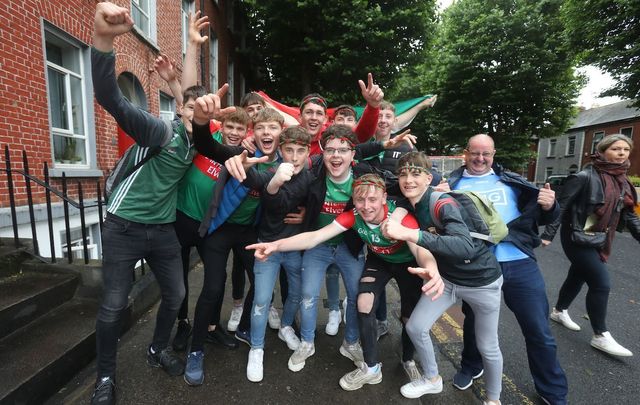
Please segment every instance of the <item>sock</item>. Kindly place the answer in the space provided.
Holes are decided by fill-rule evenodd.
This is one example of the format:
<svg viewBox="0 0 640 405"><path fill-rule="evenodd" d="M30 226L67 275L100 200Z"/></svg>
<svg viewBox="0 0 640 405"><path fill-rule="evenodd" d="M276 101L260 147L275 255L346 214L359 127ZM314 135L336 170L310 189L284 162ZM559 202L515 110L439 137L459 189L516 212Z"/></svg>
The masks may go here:
<svg viewBox="0 0 640 405"><path fill-rule="evenodd" d="M367 366L367 374L373 374L379 372L380 367L380 363L379 363L372 367Z"/></svg>

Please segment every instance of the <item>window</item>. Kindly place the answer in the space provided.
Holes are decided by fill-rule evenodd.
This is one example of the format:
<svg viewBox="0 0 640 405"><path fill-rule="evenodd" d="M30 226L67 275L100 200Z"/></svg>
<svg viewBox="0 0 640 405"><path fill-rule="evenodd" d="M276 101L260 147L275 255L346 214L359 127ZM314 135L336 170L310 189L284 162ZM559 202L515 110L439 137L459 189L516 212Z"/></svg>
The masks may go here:
<svg viewBox="0 0 640 405"><path fill-rule="evenodd" d="M234 105L234 87L235 89L234 82L234 65L233 61L228 62L227 83L229 84L229 88L227 94L227 104L230 106Z"/></svg>
<svg viewBox="0 0 640 405"><path fill-rule="evenodd" d="M555 139L549 139L549 146L547 154L547 157L555 157L556 153L556 148L557 140Z"/></svg>
<svg viewBox="0 0 640 405"><path fill-rule="evenodd" d="M75 43L45 28L45 53L47 73L47 91L54 160L55 165L72 165L85 167L89 164L88 153L86 107L88 103L85 88L86 83L85 70L82 54L86 47L81 48L79 43Z"/></svg>
<svg viewBox="0 0 640 405"><path fill-rule="evenodd" d="M160 118L165 119L172 120L175 116L175 102L173 98L161 92L160 93Z"/></svg>
<svg viewBox="0 0 640 405"><path fill-rule="evenodd" d="M569 136L567 140L567 144L565 156L573 156L575 153L575 147L576 137L574 136Z"/></svg>
<svg viewBox="0 0 640 405"><path fill-rule="evenodd" d="M186 53L188 39L189 19L189 13L193 14L195 10L195 4L193 0L182 0L182 45L183 59Z"/></svg>
<svg viewBox="0 0 640 405"><path fill-rule="evenodd" d="M131 15L134 21L136 27L140 33L155 43L156 37L156 0L131 0Z"/></svg>
<svg viewBox="0 0 640 405"><path fill-rule="evenodd" d="M142 85L135 75L130 72L123 72L118 76L117 81L118 86L126 99L136 106L148 111L148 105L146 95L142 86Z"/></svg>
<svg viewBox="0 0 640 405"><path fill-rule="evenodd" d="M226 7L227 25L229 29L229 30L233 31L234 29L234 2L233 0L229 0L227 3Z"/></svg>
<svg viewBox="0 0 640 405"><path fill-rule="evenodd" d="M70 230L71 252L73 259L84 259L84 248L81 228L75 228ZM98 259L99 257L98 246L96 242L96 235L99 235L99 225L97 224L85 228L88 253L89 259ZM61 250L63 258L68 258L66 235L66 231L61 231L60 235L61 237Z"/></svg>
<svg viewBox="0 0 640 405"><path fill-rule="evenodd" d="M595 153L597 145L603 138L605 134L605 132L603 131L598 131L600 132L595 132L593 136L591 148L591 154Z"/></svg>
<svg viewBox="0 0 640 405"><path fill-rule="evenodd" d="M630 138L632 138L633 132L633 127L626 127L620 129L620 133L629 137Z"/></svg>
<svg viewBox="0 0 640 405"><path fill-rule="evenodd" d="M209 37L209 77L210 91L214 92L218 90L218 40L214 30L210 28Z"/></svg>

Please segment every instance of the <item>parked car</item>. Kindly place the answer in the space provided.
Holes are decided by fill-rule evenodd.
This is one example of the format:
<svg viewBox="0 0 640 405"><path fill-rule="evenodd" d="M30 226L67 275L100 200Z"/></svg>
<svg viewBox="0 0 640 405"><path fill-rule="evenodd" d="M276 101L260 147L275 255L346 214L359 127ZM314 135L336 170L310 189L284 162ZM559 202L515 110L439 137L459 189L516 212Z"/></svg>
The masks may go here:
<svg viewBox="0 0 640 405"><path fill-rule="evenodd" d="M551 189L555 191L557 196L560 192L561 192L562 188L568 177L569 176L565 174L563 175L550 175L545 181L545 183L549 183L551 188Z"/></svg>

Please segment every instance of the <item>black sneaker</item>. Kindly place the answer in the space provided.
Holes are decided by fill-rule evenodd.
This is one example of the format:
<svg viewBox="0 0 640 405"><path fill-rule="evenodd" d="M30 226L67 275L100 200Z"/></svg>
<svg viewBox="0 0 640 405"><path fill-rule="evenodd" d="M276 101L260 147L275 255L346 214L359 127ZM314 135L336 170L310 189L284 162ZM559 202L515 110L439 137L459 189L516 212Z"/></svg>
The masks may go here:
<svg viewBox="0 0 640 405"><path fill-rule="evenodd" d="M147 353L147 362L149 366L163 369L171 376L178 376L184 374L185 365L183 361L175 356L170 348L168 347L161 351L154 353L151 352L151 346L149 346Z"/></svg>
<svg viewBox="0 0 640 405"><path fill-rule="evenodd" d="M251 347L251 341L250 332L248 331L243 331L239 329L237 329L235 333L235 339L246 344L250 347Z"/></svg>
<svg viewBox="0 0 640 405"><path fill-rule="evenodd" d="M236 349L239 347L239 343L234 337L230 335L219 325L217 325L215 330L211 331L208 331L205 340L210 343L214 343L229 349Z"/></svg>
<svg viewBox="0 0 640 405"><path fill-rule="evenodd" d="M91 400L91 405L115 405L115 383L111 377L107 377L99 380L96 384Z"/></svg>
<svg viewBox="0 0 640 405"><path fill-rule="evenodd" d="M177 331L172 344L174 351L180 352L181 351L185 351L188 344L188 340L192 333L192 328L188 321L189 320L180 320L177 327Z"/></svg>

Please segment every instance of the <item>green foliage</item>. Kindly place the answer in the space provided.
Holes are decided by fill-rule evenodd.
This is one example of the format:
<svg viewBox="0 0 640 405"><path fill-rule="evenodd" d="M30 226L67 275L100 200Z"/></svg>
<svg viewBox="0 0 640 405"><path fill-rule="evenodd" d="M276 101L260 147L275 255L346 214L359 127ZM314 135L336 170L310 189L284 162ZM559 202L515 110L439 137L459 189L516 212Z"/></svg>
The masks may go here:
<svg viewBox="0 0 640 405"><path fill-rule="evenodd" d="M640 187L640 176L632 175L633 176L628 176L632 184L636 187Z"/></svg>
<svg viewBox="0 0 640 405"><path fill-rule="evenodd" d="M424 66L415 68L421 75L422 92L438 93L438 101L431 112L421 118L424 129L431 139L440 139L438 145L445 152L464 146L467 138L475 133L488 133L496 140L497 160L509 168L518 171L535 156L531 147L532 139L556 136L565 130L575 112L573 102L583 81L574 75L573 56L566 44L563 26L559 17L559 10L562 0L458 0L444 12L442 24L438 29L437 38L427 51Z"/></svg>
<svg viewBox="0 0 640 405"><path fill-rule="evenodd" d="M640 107L640 0L566 0L562 8L562 17L566 26L566 35L572 47L580 51L580 61L585 64L594 64L609 73L617 80L617 84L603 93L603 95L614 95L629 99L635 99L635 106Z"/></svg>
<svg viewBox="0 0 640 405"><path fill-rule="evenodd" d="M249 16L250 29L245 57L257 74L250 79L250 87L262 89L279 100L295 104L306 94L313 92L321 93L334 105L342 103L362 103L357 79L366 80L367 72L372 72L376 81L386 89L393 87L402 69L417 62L435 19L435 0L406 0L402 1L374 0L352 0L336 2L328 2L317 0L247 0L243 2Z"/></svg>

